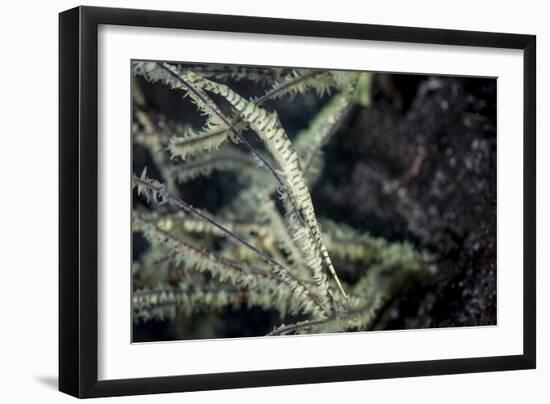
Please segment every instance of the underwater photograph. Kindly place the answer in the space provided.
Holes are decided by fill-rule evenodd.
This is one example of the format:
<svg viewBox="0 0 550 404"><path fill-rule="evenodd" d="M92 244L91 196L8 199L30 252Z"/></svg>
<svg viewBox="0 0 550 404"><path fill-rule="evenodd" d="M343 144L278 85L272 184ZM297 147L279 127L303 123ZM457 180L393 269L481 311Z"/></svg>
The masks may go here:
<svg viewBox="0 0 550 404"><path fill-rule="evenodd" d="M166 61L132 60L128 75L132 82L131 100L132 206L132 265L131 272L132 342L146 342L455 327L489 326L497 324L496 216L497 212L497 78L282 67L211 64Z"/></svg>

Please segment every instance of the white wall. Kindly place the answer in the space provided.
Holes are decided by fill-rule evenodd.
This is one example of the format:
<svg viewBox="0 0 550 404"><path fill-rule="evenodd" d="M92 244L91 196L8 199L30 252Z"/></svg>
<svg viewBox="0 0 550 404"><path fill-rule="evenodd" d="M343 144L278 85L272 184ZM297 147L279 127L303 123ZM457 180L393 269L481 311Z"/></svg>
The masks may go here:
<svg viewBox="0 0 550 404"><path fill-rule="evenodd" d="M0 270L3 274L0 290L0 397L4 402L68 402L70 398L56 391L57 357L57 12L79 4L72 1L58 1L54 4L34 1L10 1L2 5L0 82L1 124L0 175L2 186L0 202ZM161 9L400 25L527 33L537 34L538 69L538 201L538 333L538 370L329 384L148 396L110 399L117 402L239 402L294 402L300 399L329 403L341 400L427 403L502 402L548 402L550 395L547 384L550 380L550 353L547 342L550 336L547 309L550 305L550 277L544 269L550 262L550 234L542 229L550 225L548 212L541 207L550 205L550 188L545 174L550 170L550 160L542 153L549 148L549 139L541 135L550 131L550 120L544 112L550 109L549 76L541 73L550 71L550 28L544 2L526 0L509 4L463 0L459 2L425 1L385 1L374 3L344 0L332 3L287 1L205 0L190 2L158 0L157 1L90 1L88 5Z"/></svg>

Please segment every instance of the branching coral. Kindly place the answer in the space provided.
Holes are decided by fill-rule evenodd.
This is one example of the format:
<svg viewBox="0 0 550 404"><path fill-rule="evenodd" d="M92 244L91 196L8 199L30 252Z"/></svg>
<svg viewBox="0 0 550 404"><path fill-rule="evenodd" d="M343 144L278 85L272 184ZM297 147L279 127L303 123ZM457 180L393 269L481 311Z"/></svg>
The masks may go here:
<svg viewBox="0 0 550 404"><path fill-rule="evenodd" d="M296 69L196 66L192 67L161 62L132 62L133 73L151 82L159 82L189 98L204 118L205 124L198 130L188 123L174 123L145 107L145 98L135 81L134 86L134 112L133 141L148 150L158 178L149 178L146 168L132 179L133 186L147 208L135 206L132 217L133 231L143 235L149 241L149 247L134 263L133 309L135 322L174 316L177 311L188 314L203 311L219 311L244 304L278 312L279 323L270 334L328 332L369 329L385 303L413 278L430 277L435 271L428 253L415 250L410 244L391 243L317 216L310 190L323 171L323 147L330 142L355 106L367 107L370 101L371 73ZM177 184L191 182L200 176L207 181L213 172L233 172L239 180L239 190L233 200L213 215L186 202ZM276 112L265 107L266 101L292 97L310 92L319 97L331 97L305 129L293 136L286 131ZM231 88L231 83L246 81L262 84L268 88L265 94L248 99ZM360 265L358 281L342 282L333 258L343 265Z"/></svg>

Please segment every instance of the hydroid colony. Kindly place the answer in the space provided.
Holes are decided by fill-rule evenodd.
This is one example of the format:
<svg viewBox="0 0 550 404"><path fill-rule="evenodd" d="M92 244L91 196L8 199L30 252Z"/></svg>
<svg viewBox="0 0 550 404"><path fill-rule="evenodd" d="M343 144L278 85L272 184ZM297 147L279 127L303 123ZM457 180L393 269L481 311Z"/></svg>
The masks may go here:
<svg viewBox="0 0 550 404"><path fill-rule="evenodd" d="M173 122L145 107L146 99L135 82L133 94L134 115L133 142L147 149L158 176L151 179L146 168L133 174L133 185L146 207L134 206L132 220L133 230L146 238L150 246L133 262L133 309L135 322L143 322L196 313L221 313L228 308L256 307L277 312L278 322L270 335L368 330L381 309L393 296L403 292L411 281L431 278L437 272L429 253L415 250L409 243L393 243L317 216L310 190L331 163L324 161L322 150L329 142L338 142L337 131L354 108L369 108L372 73L359 72L230 66L190 66L159 62L132 62L133 74L167 87L190 99L197 113L204 116L204 124L200 130L185 122ZM234 172L240 183L237 195L214 215L200 207L192 206L180 192L180 185L200 178L207 179L215 172ZM329 98L307 127L295 134L286 132L276 110L266 107L267 101L284 98L291 102L294 96L308 93ZM243 97L231 88L231 83L247 81L268 90L254 98ZM333 260L360 268L358 280L344 283ZM260 140L260 147L253 144L252 138Z"/></svg>

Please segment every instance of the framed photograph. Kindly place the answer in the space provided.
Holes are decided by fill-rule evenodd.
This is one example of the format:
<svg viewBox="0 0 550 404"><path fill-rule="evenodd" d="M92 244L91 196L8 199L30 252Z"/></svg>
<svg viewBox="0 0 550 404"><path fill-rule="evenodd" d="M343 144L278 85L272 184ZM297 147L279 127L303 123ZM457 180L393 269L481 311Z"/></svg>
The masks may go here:
<svg viewBox="0 0 550 404"><path fill-rule="evenodd" d="M79 7L59 14L60 141L59 389L78 398L477 372L535 368L535 315L535 36L525 35L157 11Z"/></svg>

